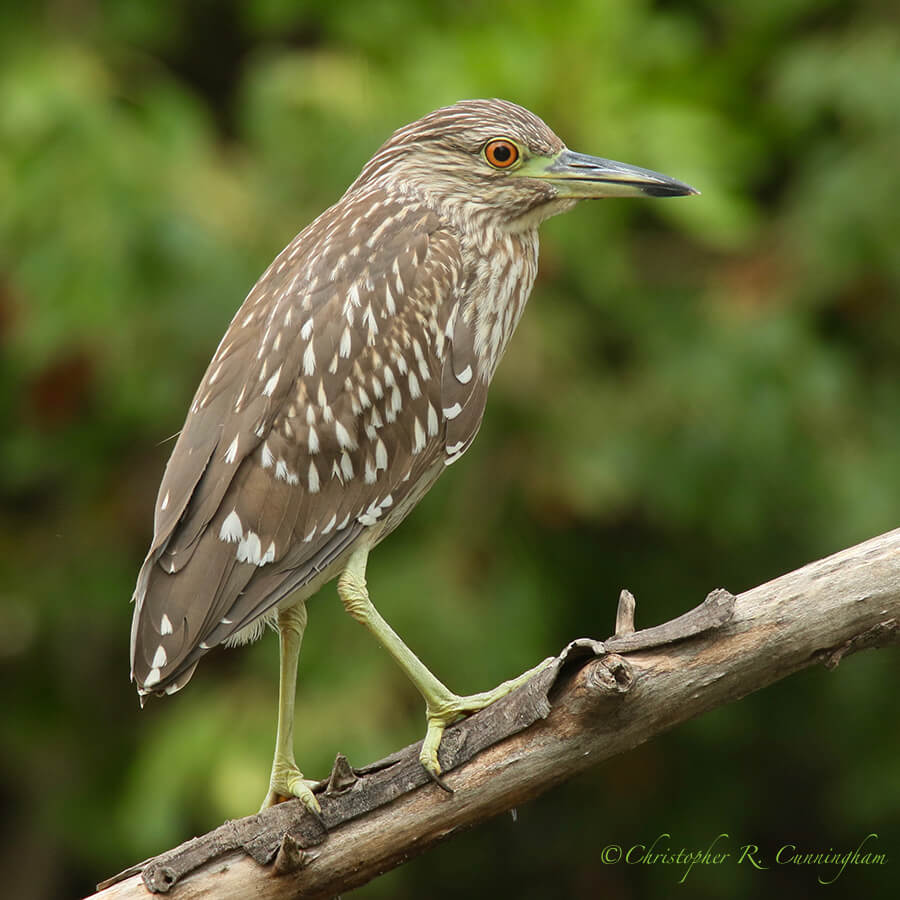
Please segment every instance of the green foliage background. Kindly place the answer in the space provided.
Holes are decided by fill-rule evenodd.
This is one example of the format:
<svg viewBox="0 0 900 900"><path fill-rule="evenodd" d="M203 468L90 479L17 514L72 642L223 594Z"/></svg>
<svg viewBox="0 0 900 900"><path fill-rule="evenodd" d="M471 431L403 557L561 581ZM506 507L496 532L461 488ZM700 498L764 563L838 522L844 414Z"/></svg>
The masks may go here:
<svg viewBox="0 0 900 900"><path fill-rule="evenodd" d="M140 711L128 675L129 594L150 535L154 490L193 391L235 307L276 252L344 188L392 129L461 96L505 96L539 112L573 148L662 170L701 188L703 197L682 201L611 201L587 204L544 226L541 279L495 384L479 441L370 563L372 594L388 619L455 690L476 691L517 673L578 635L608 635L620 587L634 590L643 626L680 614L720 584L736 592L897 525L900 494L900 42L896 4L883 0L603 0L462 2L271 0L47 0L0 9L0 789L4 891L21 898L79 896L104 876L257 806L264 793L274 732L277 649L272 635L250 648L209 654L186 692ZM888 866L847 870L831 891L888 897L900 856L900 726L896 652L850 658L835 674L814 669L684 726L497 821L460 837L360 891L363 897L471 896L669 897L683 871L667 866L601 866L599 849L673 835L667 845L702 849L721 831L770 853L788 841L810 850L851 849L873 831ZM373 642L342 612L331 587L312 603L299 687L298 757L308 775L324 775L338 749L360 765L422 736L420 700ZM815 869L694 868L684 889L698 897L798 896L820 890Z"/></svg>

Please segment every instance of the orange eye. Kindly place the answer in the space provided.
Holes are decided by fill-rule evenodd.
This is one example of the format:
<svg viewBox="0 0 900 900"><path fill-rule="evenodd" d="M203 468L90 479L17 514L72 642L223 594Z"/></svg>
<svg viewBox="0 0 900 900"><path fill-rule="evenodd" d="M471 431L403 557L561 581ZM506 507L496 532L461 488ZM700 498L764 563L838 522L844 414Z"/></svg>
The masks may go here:
<svg viewBox="0 0 900 900"><path fill-rule="evenodd" d="M503 169L508 168L518 161L519 157L519 151L516 145L510 141L505 139L495 139L487 143L483 151L485 157L489 164L496 168Z"/></svg>

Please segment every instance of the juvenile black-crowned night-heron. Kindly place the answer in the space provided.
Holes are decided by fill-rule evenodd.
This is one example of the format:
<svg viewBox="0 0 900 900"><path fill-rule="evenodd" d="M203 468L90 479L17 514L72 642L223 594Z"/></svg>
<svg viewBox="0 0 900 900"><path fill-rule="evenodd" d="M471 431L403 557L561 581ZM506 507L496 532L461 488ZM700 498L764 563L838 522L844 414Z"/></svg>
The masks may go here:
<svg viewBox="0 0 900 900"><path fill-rule="evenodd" d="M141 696L179 691L188 681L203 654L222 643L237 644L257 638L267 623L279 631L281 659L276 751L265 806L294 795L315 812L319 805L293 758L293 718L298 653L307 619L306 600L335 576L341 601L397 661L425 699L427 727L420 761L435 779L439 778L438 747L446 725L495 701L526 680L535 670L481 694L458 697L434 677L382 618L369 599L364 572L369 551L400 523L445 469L467 450L479 429L492 376L524 308L537 272L539 223L586 198L689 195L697 192L680 182L650 170L571 152L537 115L502 100L470 100L440 109L392 134L341 198L291 241L260 278L236 314L205 373L165 471L156 504L153 542L137 579L131 641L132 677Z"/></svg>

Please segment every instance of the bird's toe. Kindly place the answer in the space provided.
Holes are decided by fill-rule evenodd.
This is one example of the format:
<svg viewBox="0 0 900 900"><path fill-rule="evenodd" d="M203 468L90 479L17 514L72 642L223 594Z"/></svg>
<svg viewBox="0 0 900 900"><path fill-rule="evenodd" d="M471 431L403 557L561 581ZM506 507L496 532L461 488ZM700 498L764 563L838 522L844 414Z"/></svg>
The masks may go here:
<svg viewBox="0 0 900 900"><path fill-rule="evenodd" d="M309 812L321 822L321 805L312 790L320 783L304 777L298 769L292 770L281 770L273 773L268 792L261 807L261 811L282 802L295 798L299 799Z"/></svg>

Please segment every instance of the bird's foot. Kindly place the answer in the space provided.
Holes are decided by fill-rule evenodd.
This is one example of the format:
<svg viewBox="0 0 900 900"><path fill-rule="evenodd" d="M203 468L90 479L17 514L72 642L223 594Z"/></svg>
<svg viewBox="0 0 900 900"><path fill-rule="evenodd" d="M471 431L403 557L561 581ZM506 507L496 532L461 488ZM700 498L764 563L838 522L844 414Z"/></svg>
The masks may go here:
<svg viewBox="0 0 900 900"><path fill-rule="evenodd" d="M277 804L296 797L300 800L309 812L321 822L321 807L312 790L320 783L314 780L304 778L297 766L291 761L276 761L273 766L268 793L261 807L261 811Z"/></svg>
<svg viewBox="0 0 900 900"><path fill-rule="evenodd" d="M467 696L461 696L454 694L448 690L426 697L427 730L419 757L419 761L430 777L445 790L452 793L452 791L441 778L441 767L438 760L438 751L443 734L447 726L469 715L490 705L524 684L554 661L556 657L549 657L539 664L516 678L502 683L491 690Z"/></svg>

